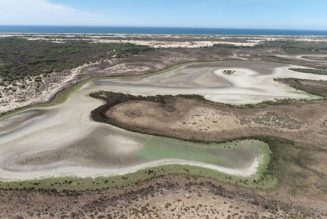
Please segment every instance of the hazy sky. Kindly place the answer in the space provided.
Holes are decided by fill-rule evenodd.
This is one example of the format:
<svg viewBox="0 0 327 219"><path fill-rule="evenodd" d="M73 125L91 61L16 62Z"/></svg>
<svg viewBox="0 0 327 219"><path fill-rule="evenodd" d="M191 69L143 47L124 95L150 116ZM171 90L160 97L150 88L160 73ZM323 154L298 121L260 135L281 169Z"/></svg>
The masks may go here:
<svg viewBox="0 0 327 219"><path fill-rule="evenodd" d="M327 0L0 0L0 24L31 25L95 25L104 26L108 25L123 26L153 26L176 27L211 27L244 28L299 29L327 29Z"/></svg>

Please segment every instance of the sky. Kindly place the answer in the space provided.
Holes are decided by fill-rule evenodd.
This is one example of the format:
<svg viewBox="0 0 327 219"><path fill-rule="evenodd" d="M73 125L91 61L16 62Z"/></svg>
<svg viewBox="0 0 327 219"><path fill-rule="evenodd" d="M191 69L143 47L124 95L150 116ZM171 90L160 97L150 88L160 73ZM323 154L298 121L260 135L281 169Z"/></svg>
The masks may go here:
<svg viewBox="0 0 327 219"><path fill-rule="evenodd" d="M0 0L0 25L54 25L77 26L142 26L165 27L193 27L216 28L253 28L276 29L296 29L327 30L327 0Z"/></svg>

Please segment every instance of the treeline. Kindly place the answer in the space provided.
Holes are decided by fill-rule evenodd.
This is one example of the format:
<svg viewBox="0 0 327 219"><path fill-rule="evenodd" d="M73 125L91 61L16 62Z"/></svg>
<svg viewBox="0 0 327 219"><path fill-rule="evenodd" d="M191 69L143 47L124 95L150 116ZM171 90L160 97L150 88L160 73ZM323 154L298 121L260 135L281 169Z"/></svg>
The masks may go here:
<svg viewBox="0 0 327 219"><path fill-rule="evenodd" d="M304 41L295 41L291 39L289 40L285 40L269 41L265 41L262 43L256 46L256 48L264 48L270 49L272 48L279 49L285 52L290 53L296 53L317 52L327 52L327 42Z"/></svg>
<svg viewBox="0 0 327 219"><path fill-rule="evenodd" d="M118 57L122 57L131 54L136 54L150 49L149 47L143 46L139 46L132 44L122 44L94 43L87 41L67 41L60 43L42 40L31 40L15 37L10 37L8 38L0 38L0 78L4 81L13 81L27 77L45 75L54 72L59 72L66 69L71 69L86 63L109 58L113 56Z"/></svg>
<svg viewBox="0 0 327 219"><path fill-rule="evenodd" d="M304 41L295 41L291 39L288 40L264 41L254 46L242 46L227 44L216 44L212 47L214 48L235 49L267 49L273 49L283 51L290 54L295 53L308 53L313 52L326 53L327 51L327 42Z"/></svg>

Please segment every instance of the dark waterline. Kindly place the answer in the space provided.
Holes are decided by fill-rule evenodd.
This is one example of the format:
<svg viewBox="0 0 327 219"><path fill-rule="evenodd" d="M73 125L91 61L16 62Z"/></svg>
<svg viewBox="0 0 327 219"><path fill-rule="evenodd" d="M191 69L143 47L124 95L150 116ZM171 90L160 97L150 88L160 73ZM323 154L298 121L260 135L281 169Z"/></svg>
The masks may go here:
<svg viewBox="0 0 327 219"><path fill-rule="evenodd" d="M175 34L204 35L278 35L297 36L301 35L308 36L327 36L327 31L311 30L288 30L266 29L240 29L218 28L187 28L143 27L113 27L105 26L107 27L93 26L14 26L0 25L0 33L17 33L24 34L22 33L36 34L66 34L70 33L77 34Z"/></svg>

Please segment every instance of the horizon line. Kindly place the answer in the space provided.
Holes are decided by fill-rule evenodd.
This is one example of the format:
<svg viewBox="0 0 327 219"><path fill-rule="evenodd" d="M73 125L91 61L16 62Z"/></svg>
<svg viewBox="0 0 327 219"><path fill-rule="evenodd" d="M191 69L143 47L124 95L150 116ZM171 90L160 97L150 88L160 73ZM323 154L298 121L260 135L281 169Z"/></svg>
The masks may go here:
<svg viewBox="0 0 327 219"><path fill-rule="evenodd" d="M48 25L28 24L0 24L0 26L13 26L20 27L18 26L31 27L96 27L101 27L128 28L160 28L167 29L171 28L180 29L218 29L239 30L270 30L281 31L285 30L290 31L327 31L327 29L310 29L290 28L271 28L251 27L198 27L184 26L186 27L180 26L140 26L136 26L130 25L132 26L126 25L54 25L50 24Z"/></svg>

